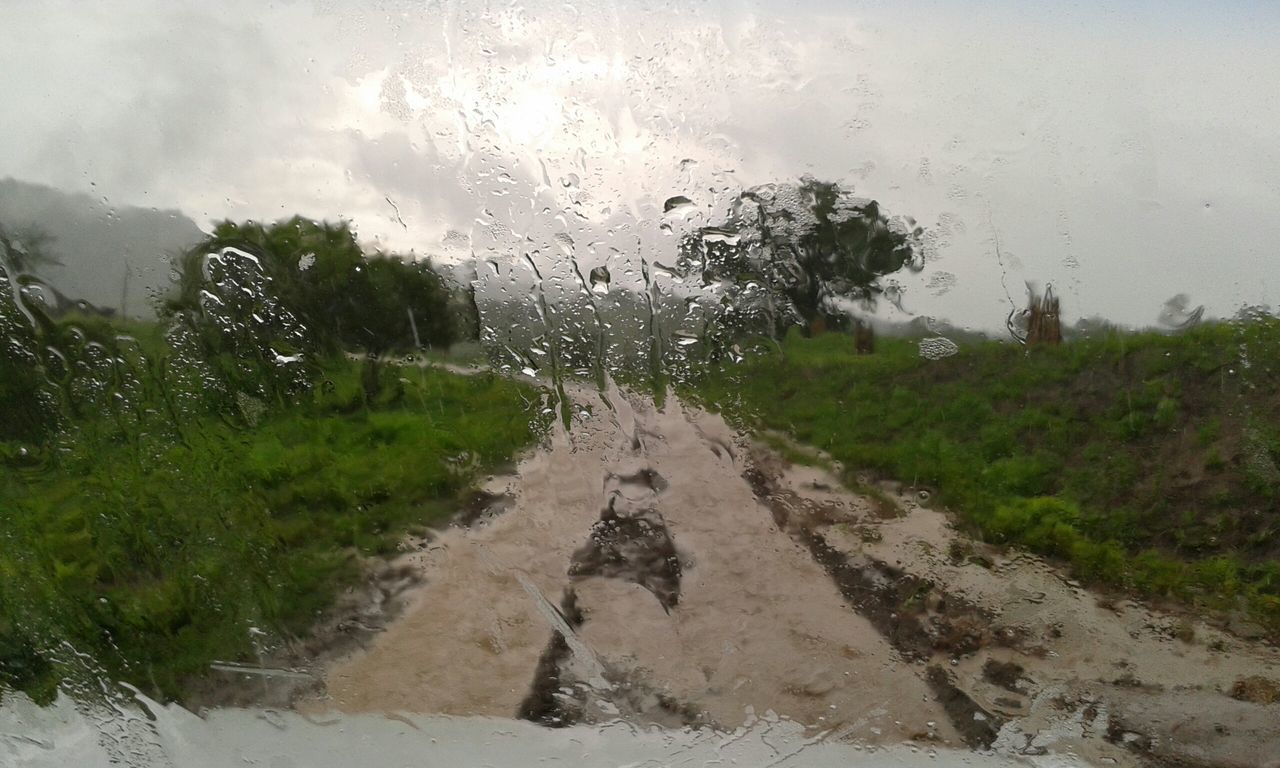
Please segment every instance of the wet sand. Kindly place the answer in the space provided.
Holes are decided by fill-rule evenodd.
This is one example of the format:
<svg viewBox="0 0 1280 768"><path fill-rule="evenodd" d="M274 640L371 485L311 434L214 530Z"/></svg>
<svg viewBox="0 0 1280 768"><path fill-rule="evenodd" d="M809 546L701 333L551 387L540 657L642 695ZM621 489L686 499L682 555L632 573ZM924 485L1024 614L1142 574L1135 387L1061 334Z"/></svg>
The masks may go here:
<svg viewBox="0 0 1280 768"><path fill-rule="evenodd" d="M957 536L942 513L922 507L909 492L896 495L902 515L887 518L876 502L847 492L824 470L788 465L727 427L719 417L669 401L664 409L613 389L605 400L591 391L573 391L579 413L573 428L521 462L515 476L491 480L486 490L512 498L503 513L467 528L451 528L409 559L422 581L407 591L404 611L358 650L327 665L323 693L298 703L301 712L385 712L531 718L550 725L613 722L736 729L760 716L776 717L828 738L870 744L903 742L996 749L1006 754L1073 753L1101 765L1182 760L1187 764L1261 766L1280 753L1280 706L1241 702L1226 696L1236 680L1253 674L1280 680L1280 653L1197 624L1189 641L1185 621L1124 601L1112 608L1035 557L1003 555ZM951 562L953 540L989 564Z"/></svg>
<svg viewBox="0 0 1280 768"><path fill-rule="evenodd" d="M332 666L326 674L326 697L304 706L345 711L397 711L514 717L534 683L535 669L554 632L546 606L560 606L566 589L573 588L584 621L574 632L577 649L567 661L582 685L589 720L609 718L613 706L639 721L680 724L683 718L653 699L663 698L704 714L716 726L731 728L767 711L811 726L849 730L872 742L924 737L954 743L956 736L919 670L910 669L868 621L851 611L811 556L778 529L743 477L746 446L717 416L689 412L672 402L663 412L614 390L608 407L596 400L593 416L521 464L517 477L487 490L512 493L515 503L503 515L474 529L449 529L423 558L424 581L403 614L363 650ZM589 543L591 529L611 503L625 515L647 510L661 517L676 548L681 574L678 602L669 608L644 585L624 577L569 576L575 552ZM624 480L647 471L661 478L659 488Z"/></svg>

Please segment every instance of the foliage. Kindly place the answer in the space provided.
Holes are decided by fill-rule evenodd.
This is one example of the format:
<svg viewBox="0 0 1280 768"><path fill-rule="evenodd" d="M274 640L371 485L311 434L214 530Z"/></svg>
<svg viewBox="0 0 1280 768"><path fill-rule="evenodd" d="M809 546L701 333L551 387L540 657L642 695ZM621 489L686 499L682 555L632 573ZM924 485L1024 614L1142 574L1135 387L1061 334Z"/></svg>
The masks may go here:
<svg viewBox="0 0 1280 768"><path fill-rule="evenodd" d="M31 441L40 440L57 425L58 417L55 397L41 369L41 349L33 325L25 320L20 287L9 277L5 267L0 264L0 406L5 416L0 421L0 440Z"/></svg>
<svg viewBox="0 0 1280 768"><path fill-rule="evenodd" d="M181 358L197 371L187 371L189 389L204 385L219 396L213 401L224 408L248 395L280 406L310 386L315 374L315 354L320 346L316 336L287 306L279 291L290 289L267 276L260 260L248 252L228 246L198 259L201 274L195 308L172 313L169 339Z"/></svg>
<svg viewBox="0 0 1280 768"><path fill-rule="evenodd" d="M1082 578L1229 609L1243 604L1275 631L1280 631L1280 402L1274 395L1280 382L1280 319L1256 315L1240 322L1201 325L1176 335L1107 331L1057 346L1022 346L991 341L964 344L954 356L932 361L921 356L915 340L881 339L873 355L858 355L852 338L834 333L805 339L792 332L781 346L762 344L739 365L722 365L695 384L698 396L746 423L785 431L844 463L936 489L935 499L953 508L974 531L996 541L1020 545L1070 562Z"/></svg>
<svg viewBox="0 0 1280 768"><path fill-rule="evenodd" d="M66 451L38 449L24 457L0 452L0 596L0 682L47 698L86 653L112 676L164 697L179 696L187 680L204 672L214 659L253 661L252 626L285 637L305 632L343 584L357 577L359 557L390 553L406 529L445 520L477 471L503 461L534 438L541 422L522 405L525 387L493 376L461 377L434 369L382 368L378 399L368 400L357 363L331 360L324 368L324 383L290 408L267 410L253 430L207 418L185 424L183 441L89 422Z"/></svg>
<svg viewBox="0 0 1280 768"><path fill-rule="evenodd" d="M806 178L799 184L771 184L750 189L739 196L727 223L701 229L681 239L676 269L686 277L700 277L703 286L716 286L720 292L715 321L719 328L708 328L708 334L727 333L731 336L744 330L781 335L790 327L844 327L848 316L835 304L839 299L871 302L884 291L878 280L904 268L918 269L922 266L915 240L920 233L902 221L885 217L876 201L855 197L837 184Z"/></svg>
<svg viewBox="0 0 1280 768"><path fill-rule="evenodd" d="M510 458L546 425L526 404L537 399L529 387L489 376L461 377L437 370L383 365L377 352L453 338L448 291L430 268L381 256L365 258L347 227L293 220L274 226L224 224L210 241L181 257L178 287L159 324L71 314L54 317L0 266L0 457L0 687L15 687L45 701L61 686L121 679L155 695L176 696L215 659L253 661L252 626L284 638L305 631L343 585L357 577L360 556L387 554L410 528L441 522L477 471ZM370 352L362 364L347 357L353 346Z"/></svg>
<svg viewBox="0 0 1280 768"><path fill-rule="evenodd" d="M221 222L208 239L177 258L178 285L165 307L170 316L185 312L200 316L208 307L202 292L215 277L209 274L210 258L232 249L254 258L281 307L307 329L314 346L325 353L362 348L376 353L412 349L420 345L447 347L459 337L451 295L443 279L425 262L408 261L386 253L364 254L349 223L318 222L296 216L273 224Z"/></svg>
<svg viewBox="0 0 1280 768"><path fill-rule="evenodd" d="M0 407L7 417L0 422L0 439L40 445L56 438L75 419L93 413L107 420L142 419L137 395L158 384L157 373L147 356L165 348L156 325L132 320L109 320L97 315L82 315L73 312L54 318L42 303L32 300L28 291L9 280L0 266L0 380Z"/></svg>

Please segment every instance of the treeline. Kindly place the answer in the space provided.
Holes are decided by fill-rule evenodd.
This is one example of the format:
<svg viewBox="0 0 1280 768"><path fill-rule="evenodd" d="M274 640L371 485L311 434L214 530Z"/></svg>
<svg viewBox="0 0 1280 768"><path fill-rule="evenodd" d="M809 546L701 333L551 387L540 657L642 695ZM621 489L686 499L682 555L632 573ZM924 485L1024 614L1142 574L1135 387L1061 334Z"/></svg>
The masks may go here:
<svg viewBox="0 0 1280 768"><path fill-rule="evenodd" d="M39 444L70 422L107 416L115 420L141 417L142 402L157 406L170 421L202 412L224 412L243 417L247 403L280 404L323 380L323 361L355 352L372 357L418 349L439 349L478 335L478 317L470 286L451 285L430 264L383 252L365 253L348 223L319 222L297 216L273 224L223 222L202 242L173 258L175 286L157 301L158 325L90 312L65 312L49 297L61 295L37 276L40 265L52 261L50 239L41 237L0 237L0 406L10 416L0 422L0 440Z"/></svg>

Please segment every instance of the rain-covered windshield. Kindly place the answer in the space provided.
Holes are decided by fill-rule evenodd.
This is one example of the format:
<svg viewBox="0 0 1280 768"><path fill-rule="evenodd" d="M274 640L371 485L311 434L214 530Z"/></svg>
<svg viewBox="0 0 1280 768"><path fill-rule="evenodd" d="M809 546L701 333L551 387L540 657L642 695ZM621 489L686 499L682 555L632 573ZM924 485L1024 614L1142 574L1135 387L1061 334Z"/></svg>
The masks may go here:
<svg viewBox="0 0 1280 768"><path fill-rule="evenodd" d="M1280 760L1280 282L1280 11L1259 2L1026 5L959 2L404 2L166 3L8 3L3 9L0 147L0 766L790 765L1277 766Z"/></svg>

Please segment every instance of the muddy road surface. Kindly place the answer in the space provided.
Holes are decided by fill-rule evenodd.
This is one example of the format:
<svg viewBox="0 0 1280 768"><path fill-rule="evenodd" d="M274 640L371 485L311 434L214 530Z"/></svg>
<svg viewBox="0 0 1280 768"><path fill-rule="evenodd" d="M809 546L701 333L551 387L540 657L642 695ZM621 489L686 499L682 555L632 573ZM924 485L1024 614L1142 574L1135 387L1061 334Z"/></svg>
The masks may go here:
<svg viewBox="0 0 1280 768"><path fill-rule="evenodd" d="M1273 647L1122 599L1093 594L1036 557L992 550L963 536L915 490L882 485L866 496L843 489L832 470L790 464L728 427L721 418L669 399L664 409L614 388L605 395L576 390L576 423L519 464L515 475L492 478L462 520L396 562L395 618L360 634L359 645L324 662L319 689L294 702L301 713L401 713L518 718L552 728L616 722L731 732L764 719L790 722L816 738L871 746L903 743L996 752L1009 757L1060 755L1099 765L1280 766L1280 654Z"/></svg>

